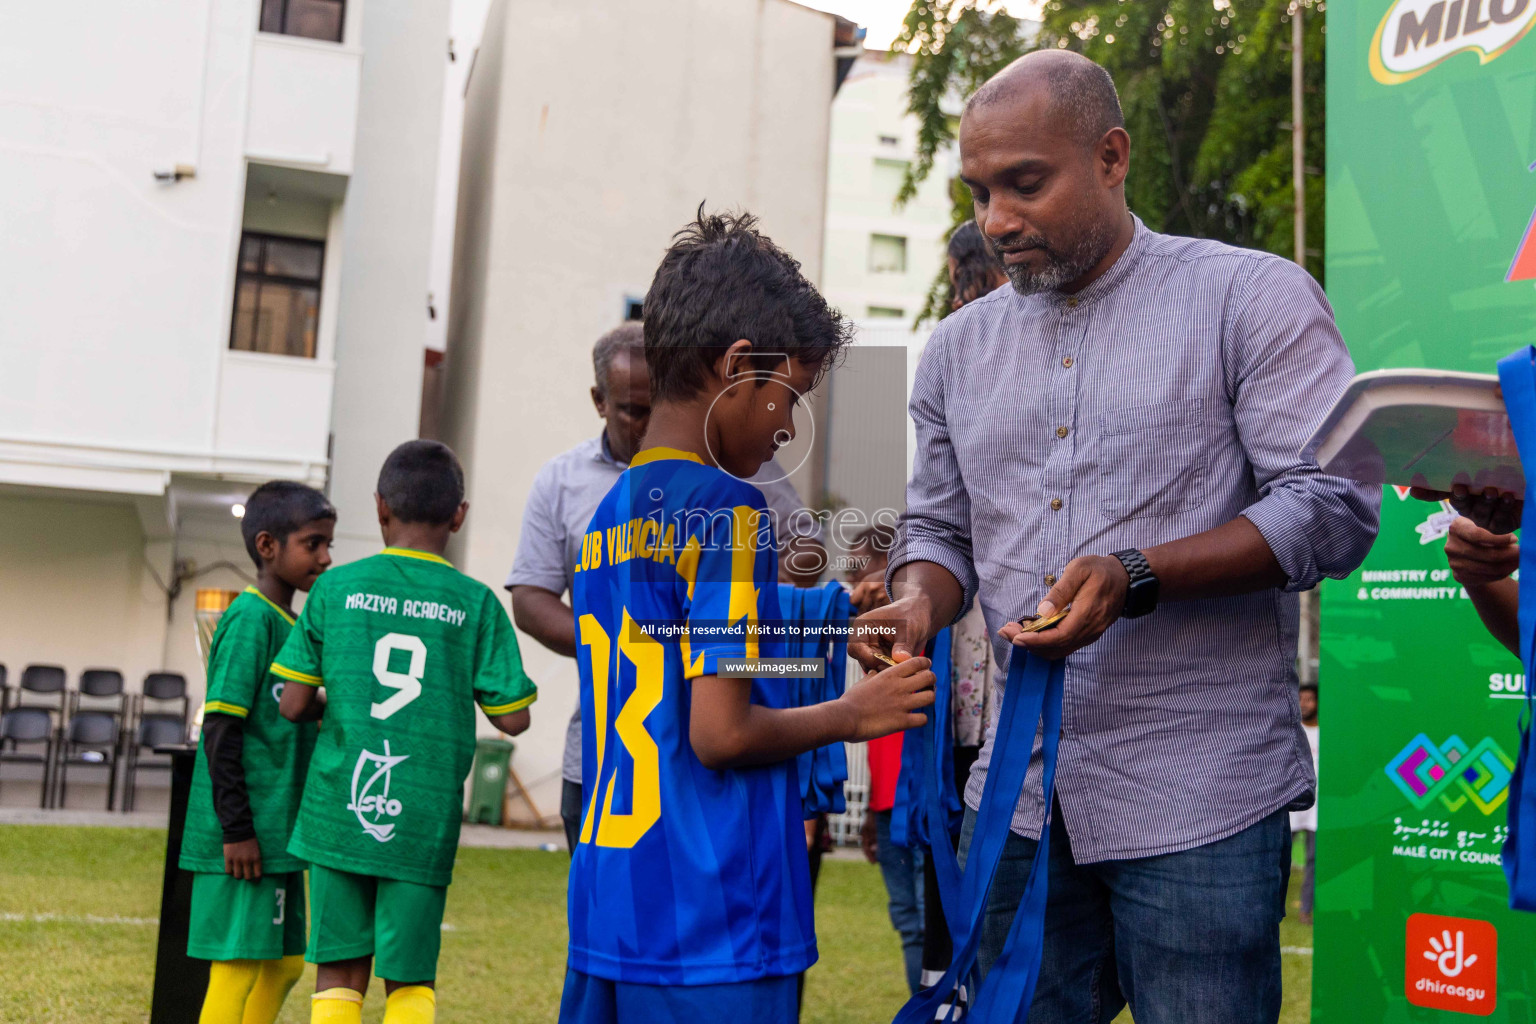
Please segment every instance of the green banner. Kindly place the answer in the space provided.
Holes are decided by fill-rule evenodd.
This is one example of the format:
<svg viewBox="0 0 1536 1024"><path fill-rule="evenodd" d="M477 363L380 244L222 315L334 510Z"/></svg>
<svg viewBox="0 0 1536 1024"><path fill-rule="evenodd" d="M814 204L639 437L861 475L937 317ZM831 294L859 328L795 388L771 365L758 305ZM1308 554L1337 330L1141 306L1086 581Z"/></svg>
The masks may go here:
<svg viewBox="0 0 1536 1024"><path fill-rule="evenodd" d="M1536 1021L1536 916L1509 911L1500 855L1525 682L1520 664L1490 639L1446 567L1442 543L1451 512L1386 489L1380 537L1360 572L1323 588L1321 755L1313 1020L1330 1024L1443 1020L1454 1013L1514 1022ZM1351 0L1328 4L1328 160L1327 289L1359 370L1422 366L1492 373L1498 358L1536 338L1536 0Z"/></svg>

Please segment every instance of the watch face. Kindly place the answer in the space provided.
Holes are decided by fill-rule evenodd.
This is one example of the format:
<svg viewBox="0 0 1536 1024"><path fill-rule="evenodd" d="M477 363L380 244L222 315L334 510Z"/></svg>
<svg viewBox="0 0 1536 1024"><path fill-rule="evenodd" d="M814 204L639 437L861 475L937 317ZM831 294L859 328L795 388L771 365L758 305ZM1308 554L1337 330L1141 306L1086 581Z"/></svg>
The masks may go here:
<svg viewBox="0 0 1536 1024"><path fill-rule="evenodd" d="M1155 608L1159 590L1159 581L1154 577L1144 577L1131 583L1128 589L1125 614L1128 618L1146 614Z"/></svg>

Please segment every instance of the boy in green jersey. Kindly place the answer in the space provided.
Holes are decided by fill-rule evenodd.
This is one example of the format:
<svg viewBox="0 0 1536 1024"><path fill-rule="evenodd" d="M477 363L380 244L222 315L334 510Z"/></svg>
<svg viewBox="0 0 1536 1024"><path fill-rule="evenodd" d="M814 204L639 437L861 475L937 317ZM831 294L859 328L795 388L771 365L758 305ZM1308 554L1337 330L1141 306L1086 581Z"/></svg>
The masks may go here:
<svg viewBox="0 0 1536 1024"><path fill-rule="evenodd" d="M435 1014L435 980L443 909L459 838L465 780L474 754L476 704L500 731L515 736L527 728L536 689L524 672L509 616L490 588L458 572L442 557L451 534L461 528L467 510L462 469L452 451L438 442L422 440L404 443L388 456L379 476L376 498L385 551L332 570L316 587L271 671L287 680L280 711L295 722L308 714L322 686L326 692L326 720L314 754L290 850L311 863L309 960L319 965L312 1024L358 1024L371 967L386 982L385 1024L431 1024Z"/></svg>
<svg viewBox="0 0 1536 1024"><path fill-rule="evenodd" d="M199 1024L271 1024L302 972L305 937L304 862L287 851L317 727L311 722L293 724L278 714L284 681L270 674L270 664L287 639L295 620L290 604L296 591L307 591L329 564L336 512L321 493L298 483L275 481L262 485L247 499L241 529L247 550L258 568L257 583L235 599L221 617L210 646L205 711L179 864L194 873L188 955L213 961Z"/></svg>

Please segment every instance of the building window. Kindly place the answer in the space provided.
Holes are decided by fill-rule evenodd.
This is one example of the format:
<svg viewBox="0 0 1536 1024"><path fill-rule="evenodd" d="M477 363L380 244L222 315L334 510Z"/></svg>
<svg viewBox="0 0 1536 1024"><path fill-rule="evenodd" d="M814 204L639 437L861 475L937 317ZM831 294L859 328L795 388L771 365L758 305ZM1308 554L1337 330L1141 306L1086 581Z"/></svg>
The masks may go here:
<svg viewBox="0 0 1536 1024"><path fill-rule="evenodd" d="M324 253L324 242L246 232L241 241L230 346L232 350L312 358L316 356L320 295Z"/></svg>
<svg viewBox="0 0 1536 1024"><path fill-rule="evenodd" d="M869 269L871 273L905 273L907 268L907 238L900 236L877 234L872 234L870 238L869 259Z"/></svg>
<svg viewBox="0 0 1536 1024"><path fill-rule="evenodd" d="M643 320L643 299L632 297L626 297L624 301L624 312L623 319L626 321L639 321Z"/></svg>
<svg viewBox="0 0 1536 1024"><path fill-rule="evenodd" d="M905 180L909 165L907 161L882 158L876 158L873 164L872 185L875 196L881 199L894 202Z"/></svg>
<svg viewBox="0 0 1536 1024"><path fill-rule="evenodd" d="M883 134L878 136L880 144L884 146L893 147L899 145L899 137Z"/></svg>
<svg viewBox="0 0 1536 1024"><path fill-rule="evenodd" d="M872 305L867 307L867 317L871 319L899 319L904 318L905 314L903 309L895 307L877 306Z"/></svg>
<svg viewBox="0 0 1536 1024"><path fill-rule="evenodd" d="M342 42L345 7L345 0L261 0L260 31L334 42Z"/></svg>

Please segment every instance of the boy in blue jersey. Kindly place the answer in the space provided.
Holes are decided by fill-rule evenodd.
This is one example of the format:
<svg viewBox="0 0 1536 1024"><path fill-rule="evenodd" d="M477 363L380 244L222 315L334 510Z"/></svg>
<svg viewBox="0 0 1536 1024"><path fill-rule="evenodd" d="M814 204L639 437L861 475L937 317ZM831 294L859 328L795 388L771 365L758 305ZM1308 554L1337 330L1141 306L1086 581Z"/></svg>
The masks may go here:
<svg viewBox="0 0 1536 1024"><path fill-rule="evenodd" d="M570 948L561 1024L721 1020L736 1024L786 1024L797 1019L796 976L817 959L795 756L838 741L860 741L923 724L934 678L925 659L914 659L869 677L838 700L803 708L788 707L786 681L729 676L731 660L782 657L777 598L777 553L762 494L746 480L795 434L791 410L848 342L849 327L800 273L798 263L755 230L754 218L704 215L674 238L645 300L645 346L652 377L652 413L645 441L592 519L573 582L583 723L584 816L569 880Z"/></svg>

